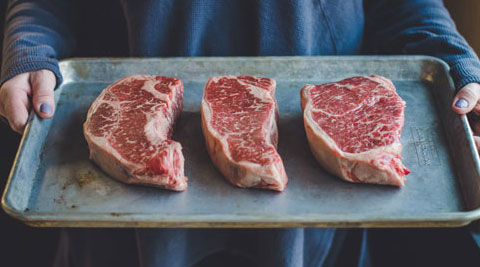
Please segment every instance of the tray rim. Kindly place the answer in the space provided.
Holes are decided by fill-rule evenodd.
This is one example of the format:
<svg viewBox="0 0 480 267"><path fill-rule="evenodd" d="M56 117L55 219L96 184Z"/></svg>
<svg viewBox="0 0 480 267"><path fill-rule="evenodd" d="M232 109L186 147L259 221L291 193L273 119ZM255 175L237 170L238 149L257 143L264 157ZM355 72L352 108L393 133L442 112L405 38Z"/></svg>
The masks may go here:
<svg viewBox="0 0 480 267"><path fill-rule="evenodd" d="M222 214L223 219L218 218L219 214L173 216L154 214L147 214L149 218L144 218L146 214L136 213L56 212L38 212L15 209L8 200L8 195L11 190L11 183L17 171L19 158L24 154L24 144L28 139L32 121L39 119L32 111L30 115L11 168L5 188L2 195L1 204L6 213L30 226L41 227L147 227L206 228L254 228L317 227L353 228L368 227L378 228L401 227L461 227L480 219L480 207L469 211L434 213L425 213L422 219L417 216L398 216L394 219L384 218L369 218L360 214L350 215L336 215L307 214L291 216L286 220L269 216L270 219L264 219L261 215L245 214L228 215ZM449 85L454 88L453 81L449 73L450 68L447 63L442 60L432 56L416 55L371 56L366 55L354 55L350 56L293 56L231 57L117 57L68 58L58 62L61 69L64 64L79 62L96 62L103 61L130 62L176 61L180 60L191 61L235 60L292 60L299 59L304 60L333 59L348 60L414 60L432 62L442 67L447 74ZM475 164L475 167L480 174L480 162L473 139L473 135L465 114L460 117ZM72 81L67 78L63 80L64 85ZM55 219L59 214L64 216L62 220ZM262 222L254 221L260 217ZM179 222L178 218L182 218L183 222ZM238 221L239 216L244 221ZM83 216L89 215L88 220Z"/></svg>

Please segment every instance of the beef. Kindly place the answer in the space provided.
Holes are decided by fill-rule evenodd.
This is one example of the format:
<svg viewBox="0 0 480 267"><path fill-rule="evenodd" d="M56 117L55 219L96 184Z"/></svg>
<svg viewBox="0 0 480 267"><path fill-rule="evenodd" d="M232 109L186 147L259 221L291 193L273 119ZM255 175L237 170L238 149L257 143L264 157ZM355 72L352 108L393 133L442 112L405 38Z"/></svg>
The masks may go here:
<svg viewBox="0 0 480 267"><path fill-rule="evenodd" d="M288 181L281 158L276 150L278 135L277 125L278 111L274 95L276 83L273 79L245 76L223 76L219 77L211 77L206 83L201 107L202 119L202 128L209 154L214 164L229 182L240 187L252 187L283 191Z"/></svg>
<svg viewBox="0 0 480 267"><path fill-rule="evenodd" d="M184 160L180 143L170 140L173 130L174 123L182 108L183 94L183 84L179 79L159 76L141 75L133 75L125 77L106 87L90 107L84 127L84 134L90 150L90 158L104 171L112 177L126 183L156 186L177 191L185 190L187 186L187 180L184 174Z"/></svg>
<svg viewBox="0 0 480 267"><path fill-rule="evenodd" d="M404 121L405 102L399 97L393 84L389 79L375 75L350 78L337 82L320 85L305 85L301 90L301 102L304 115L305 128L310 147L315 157L325 169L345 180L352 182L382 184L404 186L405 176L410 171L402 164L400 136Z"/></svg>

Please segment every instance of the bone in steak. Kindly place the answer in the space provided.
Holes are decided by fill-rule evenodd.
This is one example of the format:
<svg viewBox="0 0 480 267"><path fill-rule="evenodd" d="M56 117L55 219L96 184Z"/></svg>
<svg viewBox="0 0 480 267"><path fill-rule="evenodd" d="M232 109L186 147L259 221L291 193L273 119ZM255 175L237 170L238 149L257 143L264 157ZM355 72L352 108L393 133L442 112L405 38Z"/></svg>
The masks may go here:
<svg viewBox="0 0 480 267"><path fill-rule="evenodd" d="M404 176L410 172L402 163L401 156L402 146L400 142L401 130L404 124L404 116L405 102L399 97L393 84L389 79L375 75L350 78L337 82L320 85L305 85L301 90L301 102L304 113L304 121L306 132L310 147L315 157L324 168L343 179L351 182L383 184L402 186L406 180Z"/></svg>
<svg viewBox="0 0 480 267"><path fill-rule="evenodd" d="M179 79L159 76L141 75L131 75L123 78L108 86L91 105L84 126L84 134L90 150L90 158L112 177L126 183L150 185L177 191L183 191L187 188L186 178L184 174L184 161L181 144L170 139L174 123L182 108L183 94L183 84Z"/></svg>
<svg viewBox="0 0 480 267"><path fill-rule="evenodd" d="M283 191L288 181L281 158L276 150L278 137L277 124L278 112L274 95L276 82L272 79L247 76L221 76L210 78L205 85L203 98L201 106L202 120L202 129L206 141L207 149L214 164L230 183L240 187L252 187Z"/></svg>

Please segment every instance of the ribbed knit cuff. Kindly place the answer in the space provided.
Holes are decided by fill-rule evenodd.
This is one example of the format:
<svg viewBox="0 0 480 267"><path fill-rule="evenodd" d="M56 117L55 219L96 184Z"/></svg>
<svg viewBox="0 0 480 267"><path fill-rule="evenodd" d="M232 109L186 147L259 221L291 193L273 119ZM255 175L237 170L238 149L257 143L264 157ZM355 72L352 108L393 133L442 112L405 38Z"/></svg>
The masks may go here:
<svg viewBox="0 0 480 267"><path fill-rule="evenodd" d="M480 63L477 59L471 58L465 58L463 59L459 59L451 68L450 72L454 82L457 91L465 86L466 84L475 82L480 84Z"/></svg>
<svg viewBox="0 0 480 267"><path fill-rule="evenodd" d="M0 82L0 86L5 82L15 76L20 74L39 70L46 69L51 71L55 74L56 78L56 89L62 82L63 78L60 72L58 64L58 60L54 59L46 58L39 58L31 57L25 60L7 60L2 68L2 72Z"/></svg>

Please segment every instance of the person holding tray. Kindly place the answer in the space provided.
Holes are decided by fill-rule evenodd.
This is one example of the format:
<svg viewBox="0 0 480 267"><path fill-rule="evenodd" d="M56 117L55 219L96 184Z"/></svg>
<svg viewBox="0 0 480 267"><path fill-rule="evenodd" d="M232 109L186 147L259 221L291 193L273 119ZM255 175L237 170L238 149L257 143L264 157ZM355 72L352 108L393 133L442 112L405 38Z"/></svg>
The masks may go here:
<svg viewBox="0 0 480 267"><path fill-rule="evenodd" d="M456 28L441 0L343 0L247 1L241 0L208 1L185 0L186 1L120 1L127 24L129 52L127 56L143 57L200 56L276 56L297 55L302 56L325 55L388 54L419 54L437 57L447 62L458 93L452 101L452 110L459 114L480 113L480 61ZM63 230L55 266L107 266L137 262L141 266L191 266L209 255L223 250L244 256L259 266L326 266L338 263L340 250L344 244L346 230L330 229L136 229L132 230L84 229ZM70 1L52 0L9 0L7 8L0 82L0 115L6 119L13 130L22 134L31 108L43 119L51 118L55 114L54 89L63 83L57 60L71 56L75 43L75 36L70 29L75 14ZM358 265L368 264L367 246L362 246ZM475 140L480 147L477 129L480 124L474 124Z"/></svg>

